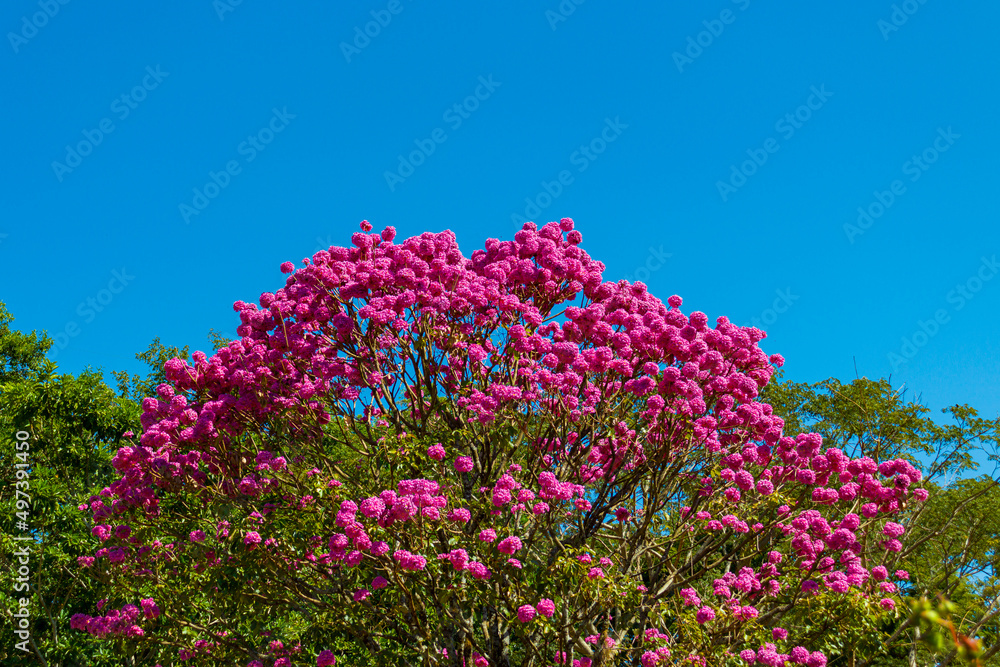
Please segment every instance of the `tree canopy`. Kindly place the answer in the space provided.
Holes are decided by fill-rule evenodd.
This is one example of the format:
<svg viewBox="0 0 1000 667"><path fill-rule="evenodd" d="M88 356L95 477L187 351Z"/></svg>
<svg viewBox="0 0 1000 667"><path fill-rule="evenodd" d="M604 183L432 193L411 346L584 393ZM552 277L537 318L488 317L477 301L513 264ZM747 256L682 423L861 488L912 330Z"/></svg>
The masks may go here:
<svg viewBox="0 0 1000 667"><path fill-rule="evenodd" d="M284 263L285 286L250 303L236 302L241 321L234 340L213 334L213 355L154 344L136 357L151 367L146 377L114 371L117 393L94 371L61 375L46 357L48 337L10 330L11 317L0 305L0 456L4 506L13 517L19 440L30 442L33 627L30 651L48 665L386 665L603 667L613 665L928 665L970 660L992 665L998 649L996 555L1000 500L995 481L975 466L995 458L999 423L957 404L939 420L884 379L793 383L776 373L784 359L760 349L765 333L683 310L680 296L661 302L640 283L603 281L603 265L584 252L571 219L537 228L529 223L508 243L492 239L466 259L449 231L396 242L392 227L376 235L365 222L350 245L318 252L300 268ZM5 559L15 549L13 533L3 535Z"/></svg>

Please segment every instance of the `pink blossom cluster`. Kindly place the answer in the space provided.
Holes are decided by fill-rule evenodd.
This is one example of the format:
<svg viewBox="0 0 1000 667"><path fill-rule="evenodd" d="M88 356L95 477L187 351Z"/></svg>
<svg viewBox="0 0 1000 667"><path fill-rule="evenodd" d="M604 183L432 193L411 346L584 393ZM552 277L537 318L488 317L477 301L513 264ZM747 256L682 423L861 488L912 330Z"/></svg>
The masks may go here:
<svg viewBox="0 0 1000 667"><path fill-rule="evenodd" d="M783 667L787 664L798 664L810 667L825 667L827 663L827 657L821 652L817 651L811 652L804 647L796 646L787 654L779 653L776 646L769 642L757 650L745 649L738 654L749 665L758 664L769 667Z"/></svg>
<svg viewBox="0 0 1000 667"><path fill-rule="evenodd" d="M284 288L262 294L256 303L236 302L239 338L210 356L196 351L190 364L174 358L163 366L167 382L143 402L142 435L113 458L120 478L82 506L94 519L93 533L103 546L79 564L88 568L105 558L123 576L149 572L149 558L181 558L213 546L205 530L184 528L177 549L138 541L128 525L158 526L161 499L186 492L242 508L269 501L262 513L246 511L241 550L226 557L270 557L282 567L339 579L357 607L376 604L394 576L423 581L439 575L473 599L495 572L532 567L547 560L555 527L596 531L613 516L624 536L634 536L646 524L635 492L616 495L616 486L689 460L690 503L675 520L676 533L702 541L745 540L767 530L776 544L763 563L670 593L703 633L732 618L751 626L774 597L820 592L896 595L885 567L901 549L906 526L890 520L912 501L925 501L920 472L907 462L851 458L814 434L784 435L784 423L758 395L784 360L758 347L765 333L696 311L684 314L680 296L661 302L640 283L603 281L604 266L579 248L582 237L568 218L539 227L529 222L508 241L492 239L466 259L451 232L428 233L396 243L392 227L376 235L368 224L352 236L352 246L319 251L297 268L288 261ZM329 467L295 449L298 443L318 442L333 419L356 425L354 433L398 454L409 478L328 475ZM638 575L625 570L624 553L611 553L594 565L588 553L570 589L582 595ZM289 509L327 523L300 546L268 537L271 518ZM797 648L786 655L767 643L739 654L765 665L787 662L822 667L826 657ZM546 597L533 606L518 600L507 612L524 624L553 616L556 602ZM262 423L293 435L259 450L244 438ZM662 645L642 653L643 666L668 661L670 652ZM406 403L407 427L384 408ZM639 586L636 604L653 603L656 594ZM124 612L93 626L120 628ZM631 406L628 416L604 417L621 405ZM74 625L91 632L92 619Z"/></svg>
<svg viewBox="0 0 1000 667"><path fill-rule="evenodd" d="M121 637L136 638L144 636L144 631L136 622L142 614L146 620L156 619L161 613L153 599L147 598L140 601L140 608L130 604L123 607L119 610L111 610L103 616L94 617L83 614L75 614L71 619L70 628L84 631L96 637Z"/></svg>

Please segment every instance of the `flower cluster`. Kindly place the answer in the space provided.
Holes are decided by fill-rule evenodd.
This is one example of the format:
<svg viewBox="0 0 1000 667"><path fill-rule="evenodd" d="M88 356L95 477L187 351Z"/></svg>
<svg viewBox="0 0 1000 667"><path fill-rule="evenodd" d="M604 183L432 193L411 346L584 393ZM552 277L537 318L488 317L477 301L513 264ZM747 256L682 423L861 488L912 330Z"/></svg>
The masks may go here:
<svg viewBox="0 0 1000 667"><path fill-rule="evenodd" d="M628 632L646 639L635 657L645 667L679 659L705 663L692 647L716 647L733 623L747 629L738 654L746 663L825 665L825 654L789 642L757 620L793 601L805 609L824 594L878 596L887 615L899 593L887 578L907 528L893 519L911 502L926 500L919 471L907 462L852 458L814 434L785 435L783 421L758 395L784 360L759 348L764 332L682 309L682 298L657 299L640 283L603 281L604 266L581 249L582 237L568 218L539 227L529 222L509 242L492 239L466 259L451 232L427 233L396 243L392 227L375 234L365 222L348 247L330 247L295 265L287 261L285 286L250 303L238 301L238 338L214 353L165 363L166 382L143 401L142 434L113 458L119 479L80 507L92 514L98 550L77 562L88 571L102 568L118 581L152 582L153 568L167 560L169 581L211 568L218 576L250 563L268 573L267 586L339 591L310 605L334 625L351 604L351 618L380 622L387 616L415 637L474 643L482 639L461 623L427 629L428 614L413 614L406 596L419 592L463 619L488 598L492 612L530 627L540 645L556 646L556 608L567 619L620 614L604 646L622 646ZM127 606L102 618L75 617L73 627L100 636L139 636L138 608ZM724 550L746 566L675 586L707 554ZM227 509L194 527L162 511L175 497L193 500L187 506ZM683 618L667 647L667 634L623 607ZM653 568L649 554L672 553L671 540L685 540L689 561ZM581 624L559 630L587 645L600 639ZM330 461L329 442L358 453L359 461ZM536 604L520 580L547 581ZM665 579L635 584L654 570ZM488 662L477 642L473 663ZM652 480L668 480L649 497ZM578 560L562 556L571 543ZM664 515L665 530L649 528ZM333 664L328 650L316 662Z"/></svg>
<svg viewBox="0 0 1000 667"><path fill-rule="evenodd" d="M98 638L109 637L119 637L136 638L141 637L145 634L143 629L136 623L142 615L147 621L157 618L160 614L159 608L151 598L140 600L140 608L133 605L126 605L119 610L112 610L102 616L93 617L83 614L75 614L71 619L70 628L84 631Z"/></svg>

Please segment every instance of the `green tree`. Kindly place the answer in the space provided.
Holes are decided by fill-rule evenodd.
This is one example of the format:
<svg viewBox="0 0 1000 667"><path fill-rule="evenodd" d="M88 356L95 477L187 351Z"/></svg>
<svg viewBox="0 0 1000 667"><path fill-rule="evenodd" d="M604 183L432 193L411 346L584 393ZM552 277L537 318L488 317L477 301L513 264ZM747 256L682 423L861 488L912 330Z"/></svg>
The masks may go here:
<svg viewBox="0 0 1000 667"><path fill-rule="evenodd" d="M27 545L30 576L30 649L43 665L116 665L107 649L68 632L68 619L80 609L91 608L98 601L89 584L80 577L76 557L88 554L90 517L75 506L111 482L114 472L109 463L124 431L138 424L138 407L131 401L120 399L103 382L99 373L88 370L77 376L57 373L55 364L45 359L25 376L9 378L0 384L0 507L9 527L0 538L3 542L0 570L0 604L4 606L3 635L13 637L11 622L15 599L27 595L15 592L15 571L26 557L13 555ZM11 659L18 651L7 641L1 650ZM24 479L18 481L16 463L26 463ZM21 501L30 498L29 507L18 507L16 491L22 491ZM18 432L28 448L17 452ZM17 511L25 511L12 526ZM31 535L30 541L15 539Z"/></svg>
<svg viewBox="0 0 1000 667"><path fill-rule="evenodd" d="M29 335L9 328L14 318L8 311L4 303L0 301L0 383L26 376L32 371L39 368L53 342L44 332L40 333L32 331Z"/></svg>
<svg viewBox="0 0 1000 667"><path fill-rule="evenodd" d="M156 387L166 381L163 371L164 362L176 357L189 360L189 346L178 348L174 346L168 347L162 344L159 337L155 337L145 352L135 354L136 359L145 363L150 368L145 377L135 374L130 374L124 371L112 371L111 375L115 378L121 396L128 398L137 404L144 398L155 394Z"/></svg>
<svg viewBox="0 0 1000 667"><path fill-rule="evenodd" d="M9 328L14 319L0 302L0 508L6 521L0 540L0 604L3 608L0 632L5 638L15 637L11 618L20 597L30 598L30 637L27 654L15 648L10 640L0 644L0 664L43 664L52 667L119 667L123 658L113 647L69 630L69 618L75 613L94 609L100 598L80 572L77 557L90 555L92 519L77 507L99 493L117 476L110 462L118 448L126 444L123 433L139 429L139 401L163 381L162 369L165 359L187 355L187 349L167 348L156 338L147 350L135 356L151 368L145 377L115 371L119 395L105 383L100 372L88 369L77 375L59 373L56 365L45 357L52 343L44 333L23 333ZM26 592L15 591L16 573L27 544L30 589ZM30 496L30 507L23 510L27 530L18 527L17 490ZM25 478L18 480L17 463L28 463L21 474ZM18 450L18 432L26 446Z"/></svg>

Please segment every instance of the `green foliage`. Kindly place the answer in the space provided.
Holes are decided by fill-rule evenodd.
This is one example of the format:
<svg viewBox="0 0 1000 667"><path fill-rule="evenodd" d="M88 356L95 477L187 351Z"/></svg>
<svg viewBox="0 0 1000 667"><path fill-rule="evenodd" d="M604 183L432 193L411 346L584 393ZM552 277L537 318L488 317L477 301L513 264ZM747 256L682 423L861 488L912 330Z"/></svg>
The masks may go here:
<svg viewBox="0 0 1000 667"><path fill-rule="evenodd" d="M94 611L100 598L80 572L77 557L93 555L90 514L76 507L119 477L109 463L118 448L127 444L121 435L128 430L139 431L140 399L163 381L162 363L173 356L186 356L187 351L164 347L157 339L137 358L150 366L151 372L145 377L114 372L121 396L105 383L99 372L88 369L78 375L60 374L55 364L46 357L52 341L43 333L26 334L9 329L13 318L0 302L0 512L5 524L0 536L0 633L8 639L0 645L0 664L46 664L52 667L118 667L130 661L111 643L97 641L68 627L72 614ZM20 597L30 598L31 653L14 648L12 614ZM22 563L14 554L28 545L29 591L16 591L15 571ZM30 496L30 505L19 518L17 490ZM17 451L17 432L27 433L27 447ZM15 522L23 517L29 527L24 531ZM18 463L30 464L20 472L24 479L18 479Z"/></svg>
<svg viewBox="0 0 1000 667"><path fill-rule="evenodd" d="M4 303L0 301L0 384L27 375L32 371L38 369L53 341L44 332L40 334L34 331L29 334L11 330L10 325L15 318L8 312Z"/></svg>
<svg viewBox="0 0 1000 667"><path fill-rule="evenodd" d="M135 355L136 359L145 363L150 369L148 374L144 378L136 374L129 375L126 371L114 371L110 372L117 382L117 387L122 397L126 397L139 404L144 397L155 395L155 388L166 381L163 370L164 363L174 357L190 361L188 345L182 348L168 347L162 344L159 337L155 337L146 351Z"/></svg>
<svg viewBox="0 0 1000 667"><path fill-rule="evenodd" d="M5 610L0 633L12 638L11 615L15 599L27 595L15 593L13 553L27 543L29 547L32 627L35 650L51 665L117 665L105 649L67 629L73 613L93 608L98 599L79 575L76 557L91 554L90 517L75 507L115 479L109 463L125 429L137 427L139 411L135 404L119 398L103 382L99 373L86 371L78 376L57 375L54 363L44 359L29 375L0 383L0 511L11 529L0 536L4 546L0 558L0 604ZM26 517L27 531L11 525L17 513L15 487L17 462L30 463L21 491L31 495ZM15 434L20 431L29 433L27 451L17 452ZM14 652L11 642L6 642L0 651ZM20 542L13 538L29 535L34 539Z"/></svg>

